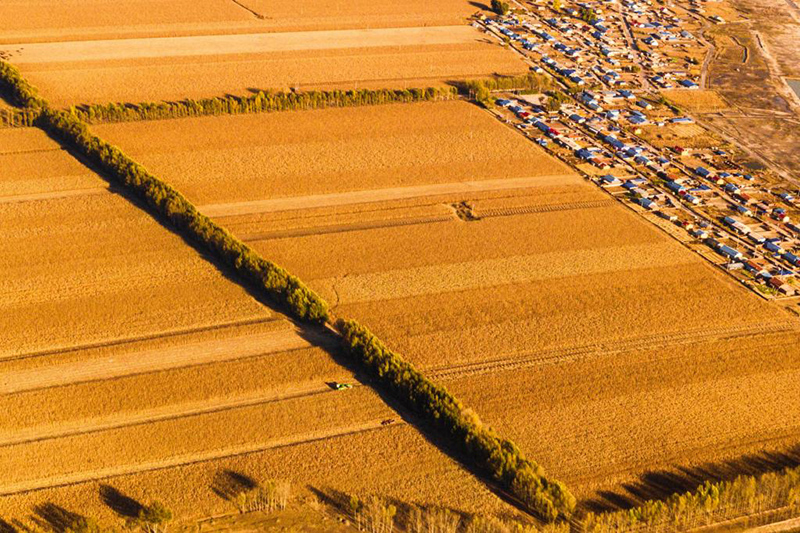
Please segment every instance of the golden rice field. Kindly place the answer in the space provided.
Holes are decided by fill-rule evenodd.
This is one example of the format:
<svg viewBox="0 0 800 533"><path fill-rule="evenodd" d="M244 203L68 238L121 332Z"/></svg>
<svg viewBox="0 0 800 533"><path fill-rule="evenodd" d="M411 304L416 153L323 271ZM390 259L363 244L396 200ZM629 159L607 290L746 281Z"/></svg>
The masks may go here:
<svg viewBox="0 0 800 533"><path fill-rule="evenodd" d="M653 468L686 468L785 444L794 429L781 423L783 412L794 412L790 387L798 370L795 320L741 288L660 231L615 202L488 115L462 102L441 103L227 118L217 121L194 119L97 127L99 131L179 188L264 255L287 267L333 303L336 316L357 318L437 381L441 381L503 435L509 435L556 477L568 480L588 508L601 508L603 491L621 491ZM466 201L479 220L464 221L452 205ZM762 420L752 423L759 410L741 406L749 396L766 410ZM442 185L461 182L461 188Z"/></svg>
<svg viewBox="0 0 800 533"><path fill-rule="evenodd" d="M227 0L6 0L0 6L0 19L4 21L0 44L32 42L111 39L138 37L226 34L250 32L267 32L415 26L458 25L480 9L466 0L441 0L434 3L417 0L330 1L324 3L305 0L291 4L268 0L251 0L235 2Z"/></svg>
<svg viewBox="0 0 800 533"><path fill-rule="evenodd" d="M3 166L0 176L0 274L0 329L0 405L6 411L0 425L0 519L31 521L38 505L50 503L118 526L119 517L101 497L100 486L107 483L138 501L159 497L184 521L232 511L232 504L214 492L214 485L227 469L262 480L277 478L291 480L298 494L320 491L374 492L411 502L445 505L468 512L505 513L514 512L474 477L405 423L371 388L359 385L352 372L331 357L331 340L303 333L258 302L174 234L158 224L131 201L109 190L106 182L79 165L38 130L0 130ZM357 384L353 391L335 392L330 384L337 381ZM32 154L48 157L39 161L26 159Z"/></svg>
<svg viewBox="0 0 800 533"><path fill-rule="evenodd" d="M62 106L95 103L156 101L221 96L228 94L248 94L249 90L404 88L443 85L449 81L499 74L519 74L527 71L527 66L519 57L470 25L397 28L375 28L302 32L233 34L94 41L90 42L22 43L10 58L52 104Z"/></svg>

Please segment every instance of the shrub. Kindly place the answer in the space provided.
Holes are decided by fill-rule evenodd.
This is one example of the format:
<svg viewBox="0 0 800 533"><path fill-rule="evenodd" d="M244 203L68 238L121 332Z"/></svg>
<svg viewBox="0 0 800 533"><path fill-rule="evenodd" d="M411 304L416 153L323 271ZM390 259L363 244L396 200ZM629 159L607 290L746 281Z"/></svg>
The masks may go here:
<svg viewBox="0 0 800 533"><path fill-rule="evenodd" d="M7 98L11 104L25 108L42 108L47 107L47 103L38 94L38 90L24 79L18 69L9 63L4 61L0 61L0 90Z"/></svg>

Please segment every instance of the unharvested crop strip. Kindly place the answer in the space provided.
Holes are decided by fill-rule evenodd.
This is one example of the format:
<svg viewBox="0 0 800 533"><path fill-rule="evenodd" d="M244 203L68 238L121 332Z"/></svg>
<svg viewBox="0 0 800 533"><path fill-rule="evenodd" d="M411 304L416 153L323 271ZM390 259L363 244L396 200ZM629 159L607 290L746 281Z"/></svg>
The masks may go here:
<svg viewBox="0 0 800 533"><path fill-rule="evenodd" d="M0 61L0 89L5 87L18 104L41 111L36 124L72 148L114 180L125 186L146 202L157 217L167 222L183 235L207 249L214 257L235 270L243 279L255 284L259 292L286 308L291 315L304 322L325 323L330 320L328 304L295 277L280 267L260 257L257 253L202 213L176 190L127 157L122 151L92 134L76 114L51 109L22 78L15 67ZM526 459L515 444L498 436L484 425L449 392L429 380L399 355L391 351L367 329L356 322L339 320L332 330L340 336L350 357L368 372L403 405L422 417L425 422L440 432L458 452L532 511L550 521L570 516L576 504L575 498L562 483L547 477L541 467ZM62 484L77 483L82 475L70 480L62 480ZM9 492L34 489L17 487L9 491L7 487L1 491ZM119 474L103 472L102 477Z"/></svg>

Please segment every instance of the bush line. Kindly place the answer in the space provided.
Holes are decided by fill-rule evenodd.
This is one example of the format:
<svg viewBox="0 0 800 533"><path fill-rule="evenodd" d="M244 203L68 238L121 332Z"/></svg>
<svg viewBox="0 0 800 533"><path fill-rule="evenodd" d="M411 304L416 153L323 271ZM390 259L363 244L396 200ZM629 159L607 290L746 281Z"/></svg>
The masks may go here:
<svg viewBox="0 0 800 533"><path fill-rule="evenodd" d="M365 327L352 320L337 320L335 327L342 337L346 348L350 355L394 394L405 406L421 416L429 423L451 437L450 441L479 468L530 509L549 521L553 521L560 517L570 517L577 501L562 483L548 478L540 466L526 459L515 444L499 437L490 429L484 426L475 414L466 408L444 388L430 381L400 356L390 350Z"/></svg>
<svg viewBox="0 0 800 533"><path fill-rule="evenodd" d="M542 468L526 459L512 442L500 438L491 430L483 426L479 419L443 388L430 381L399 356L389 350L365 328L353 321L338 321L336 326L352 356L387 387L401 402L445 434L460 452L532 511L549 521L569 516L575 507L575 499L562 483L546 478ZM321 323L329 321L328 304L296 278L280 267L262 258L247 246L203 214L180 193L126 156L122 151L92 134L87 125L71 112L50 109L20 77L9 76L2 81L11 85L18 84L28 92L30 107L41 107L37 125L77 151L106 174L147 202L153 211L191 239L200 243L215 256L276 301L287 307L291 315L304 321ZM415 93L421 98L437 98L436 91L425 92ZM447 90L448 99L456 93L452 90Z"/></svg>
<svg viewBox="0 0 800 533"><path fill-rule="evenodd" d="M89 132L87 125L68 112L45 108L40 115L38 125L66 144L72 147L112 178L137 194L159 215L192 240L201 244L217 258L255 285L268 297L287 308L293 317L310 322L325 322L328 317L328 304L298 279L279 266L262 258L248 246L203 214L179 192L151 174L143 167L129 158L119 149Z"/></svg>
<svg viewBox="0 0 800 533"><path fill-rule="evenodd" d="M380 89L376 90L346 90L295 92L259 92L249 96L228 96L195 100L190 99L174 102L146 102L135 104L125 104L117 103L74 106L70 108L71 113L83 121L90 123L103 123L221 115L226 114L242 114L297 110L320 109L334 107L349 107L395 103L405 103L454 99L458 95L454 87L429 87L397 90Z"/></svg>
<svg viewBox="0 0 800 533"><path fill-rule="evenodd" d="M47 107L47 102L38 95L38 90L27 82L16 67L7 62L0 60L0 94L5 94L12 105L25 108L42 108Z"/></svg>
<svg viewBox="0 0 800 533"><path fill-rule="evenodd" d="M683 530L773 510L788 508L794 513L800 512L800 467L788 467L781 471L765 473L757 476L740 476L731 481L706 482L694 491L673 494L664 501L650 500L633 509L598 514L588 513L582 522L582 530L588 533L600 533L642 530L653 531L670 531Z"/></svg>

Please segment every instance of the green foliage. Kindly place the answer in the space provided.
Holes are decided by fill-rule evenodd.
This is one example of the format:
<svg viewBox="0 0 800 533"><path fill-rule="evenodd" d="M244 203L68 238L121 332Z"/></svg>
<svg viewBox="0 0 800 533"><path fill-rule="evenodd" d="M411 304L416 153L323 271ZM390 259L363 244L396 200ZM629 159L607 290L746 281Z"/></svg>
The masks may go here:
<svg viewBox="0 0 800 533"><path fill-rule="evenodd" d="M503 16L507 15L510 9L508 3L500 0L492 0L491 5L492 11L499 15Z"/></svg>
<svg viewBox="0 0 800 533"><path fill-rule="evenodd" d="M62 533L102 533L102 530L94 519L81 516L75 516L73 520L63 529Z"/></svg>
<svg viewBox="0 0 800 533"><path fill-rule="evenodd" d="M546 106L549 111L558 111L564 103L568 103L570 99L567 95L560 91L551 91L549 95Z"/></svg>
<svg viewBox="0 0 800 533"><path fill-rule="evenodd" d="M685 530L750 514L788 507L795 513L800 511L800 466L757 476L740 476L731 481L706 482L694 491L674 494L664 501L650 500L638 507L628 510L600 514L588 513L581 525L584 532L591 533L630 531L644 527L668 530Z"/></svg>
<svg viewBox="0 0 800 533"><path fill-rule="evenodd" d="M489 78L468 80L460 84L459 89L470 97L485 105L491 101L491 91L515 91L519 90L527 92L542 92L552 88L552 82L550 78L533 72L529 72L519 76L497 76Z"/></svg>
<svg viewBox="0 0 800 533"><path fill-rule="evenodd" d="M444 434L449 436L452 443L460 452L533 511L549 521L570 516L575 506L575 499L561 482L546 478L542 468L524 457L515 444L499 437L490 429L484 426L475 414L468 410L452 395L442 387L430 381L400 356L391 351L366 328L354 321L338 320L335 326L342 336L349 354L375 377L402 403Z"/></svg>
<svg viewBox="0 0 800 533"><path fill-rule="evenodd" d="M287 92L259 92L249 96L231 96L194 100L189 99L176 102L148 102L136 104L121 104L115 103L71 107L70 112L84 122L92 123L117 122L235 114L244 114L357 106L444 100L453 99L456 95L455 89L447 87L420 88L393 90L385 89L371 90Z"/></svg>
<svg viewBox="0 0 800 533"><path fill-rule="evenodd" d="M579 11L579 18L584 21L591 24L597 21L597 16L595 12L592 8L588 7L581 7Z"/></svg>
<svg viewBox="0 0 800 533"><path fill-rule="evenodd" d="M28 83L21 75L18 69L9 63L4 61L0 60L0 92L11 104L25 108L42 108L47 107L47 102L40 97L36 88Z"/></svg>
<svg viewBox="0 0 800 533"><path fill-rule="evenodd" d="M136 518L131 520L128 525L132 527L137 527L147 533L165 533L167 529L167 525L173 518L172 511L160 502L154 501L147 505L142 506Z"/></svg>
<svg viewBox="0 0 800 533"><path fill-rule="evenodd" d="M86 125L71 113L44 109L39 119L39 125L52 135L78 151L110 177L134 192L147 203L153 211L187 237L203 246L222 262L232 268L274 301L287 307L290 314L299 319L310 322L325 322L328 316L328 304L296 278L277 265L262 258L248 246L203 214L179 192L151 174L143 167L129 158L118 148L104 141L91 133Z"/></svg>

